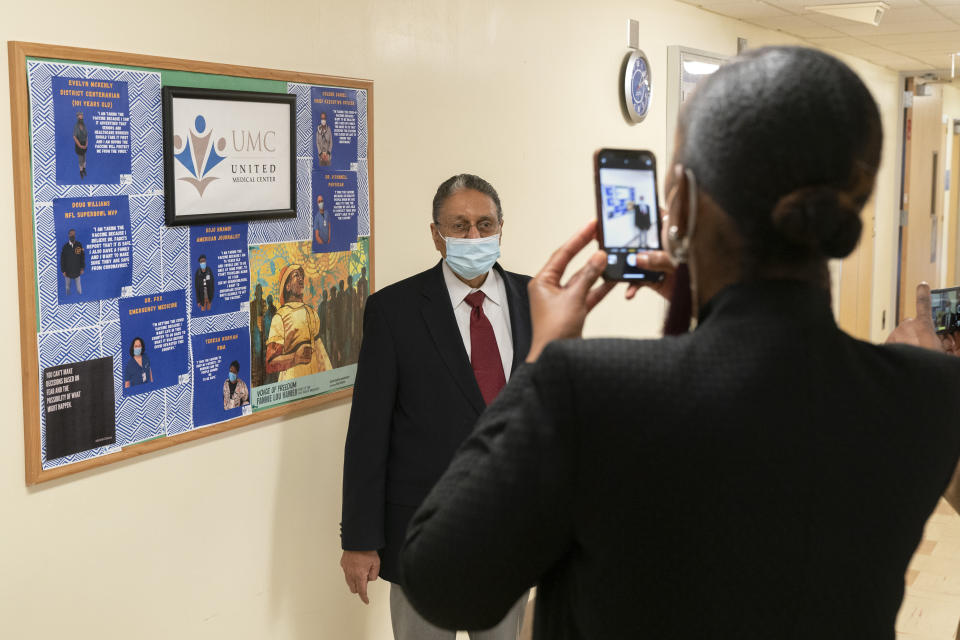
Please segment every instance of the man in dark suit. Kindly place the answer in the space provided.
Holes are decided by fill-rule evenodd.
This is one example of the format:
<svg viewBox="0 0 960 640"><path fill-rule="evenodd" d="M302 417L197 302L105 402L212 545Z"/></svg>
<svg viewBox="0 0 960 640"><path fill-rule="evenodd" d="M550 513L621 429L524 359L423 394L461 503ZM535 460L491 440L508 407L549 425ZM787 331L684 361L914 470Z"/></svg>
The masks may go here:
<svg viewBox="0 0 960 640"><path fill-rule="evenodd" d="M414 611L404 595L396 563L410 518L446 468L460 444L471 432L475 422L526 356L530 343L530 319L526 285L530 278L503 270L496 262L503 220L499 197L491 185L477 176L462 173L443 182L434 198L431 234L443 259L432 268L374 293L367 299L361 347L345 453L341 562L349 588L367 602L367 581L382 577L391 583L391 615L396 639L454 638L454 633L432 626ZM482 633L472 632L471 639L516 640L526 597L521 597L494 628Z"/></svg>
<svg viewBox="0 0 960 640"><path fill-rule="evenodd" d="M197 299L198 310L202 312L210 310L215 292L215 275L211 266L209 267L205 254L201 254L198 258L198 262L199 266L196 270L194 276L194 282Z"/></svg>
<svg viewBox="0 0 960 640"><path fill-rule="evenodd" d="M60 261L61 271L65 281L65 290L67 295L70 295L71 282L75 283L77 294L82 294L81 276L85 268L85 255L83 245L76 238L76 234L75 229L69 229L68 234L68 242L64 244L62 248Z"/></svg>
<svg viewBox="0 0 960 640"><path fill-rule="evenodd" d="M646 248L657 247L656 242L651 243L649 237L649 232L652 226L651 213L650 207L645 201L644 196L641 195L635 206L635 224L639 231L639 248Z"/></svg>

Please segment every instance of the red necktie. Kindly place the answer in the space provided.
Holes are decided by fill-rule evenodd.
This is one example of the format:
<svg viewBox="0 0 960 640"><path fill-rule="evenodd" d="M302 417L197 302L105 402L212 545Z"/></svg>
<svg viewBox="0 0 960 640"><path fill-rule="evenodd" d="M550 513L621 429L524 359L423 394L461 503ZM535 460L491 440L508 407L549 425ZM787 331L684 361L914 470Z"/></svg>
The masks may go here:
<svg viewBox="0 0 960 640"><path fill-rule="evenodd" d="M470 318L471 362L479 388L486 404L491 404L506 383L501 357L492 325L481 308L486 295L481 291L475 291L465 297L465 301L472 307Z"/></svg>

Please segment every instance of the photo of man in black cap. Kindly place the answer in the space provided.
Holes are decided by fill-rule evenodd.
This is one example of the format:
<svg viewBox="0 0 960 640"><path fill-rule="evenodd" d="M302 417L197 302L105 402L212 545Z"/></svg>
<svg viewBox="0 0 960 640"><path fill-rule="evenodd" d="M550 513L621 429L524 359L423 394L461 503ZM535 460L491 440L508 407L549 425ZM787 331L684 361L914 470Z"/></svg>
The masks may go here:
<svg viewBox="0 0 960 640"><path fill-rule="evenodd" d="M83 245L76 238L76 230L71 228L68 232L68 240L62 247L60 259L60 269L65 281L65 292L68 296L71 292L71 284L75 285L77 295L82 293L81 276L85 269L85 254Z"/></svg>

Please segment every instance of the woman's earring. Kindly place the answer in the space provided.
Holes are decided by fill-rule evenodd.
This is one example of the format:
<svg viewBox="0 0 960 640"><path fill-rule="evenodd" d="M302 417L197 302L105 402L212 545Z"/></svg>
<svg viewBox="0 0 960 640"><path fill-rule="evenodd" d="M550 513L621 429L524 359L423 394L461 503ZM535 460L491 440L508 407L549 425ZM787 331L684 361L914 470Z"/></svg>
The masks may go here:
<svg viewBox="0 0 960 640"><path fill-rule="evenodd" d="M672 224L668 230L668 252L672 262L676 265L681 264L686 262L688 255L688 244L685 237L681 236L678 226Z"/></svg>
<svg viewBox="0 0 960 640"><path fill-rule="evenodd" d="M698 203L698 190L695 174L689 169L685 169L684 172L688 182L688 203L689 211L687 219L687 234L682 237L677 225L670 225L667 235L668 253L672 262L677 265L687 262L689 254L689 245L696 226Z"/></svg>

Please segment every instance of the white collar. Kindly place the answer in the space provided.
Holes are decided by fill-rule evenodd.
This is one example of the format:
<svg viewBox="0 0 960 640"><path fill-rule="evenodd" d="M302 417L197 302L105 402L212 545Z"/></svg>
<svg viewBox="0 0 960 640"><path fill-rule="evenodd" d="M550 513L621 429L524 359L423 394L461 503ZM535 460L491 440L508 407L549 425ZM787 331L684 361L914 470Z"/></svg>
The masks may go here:
<svg viewBox="0 0 960 640"><path fill-rule="evenodd" d="M483 292L490 301L499 306L503 304L504 289L501 285L502 279L496 269L491 268L483 284L477 289L472 288L457 277L445 260L442 260L442 269L445 282L454 309L464 302L464 298L471 293L478 290Z"/></svg>

